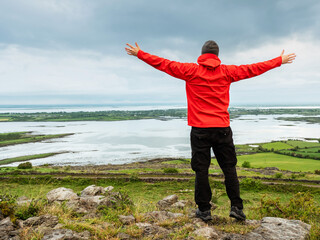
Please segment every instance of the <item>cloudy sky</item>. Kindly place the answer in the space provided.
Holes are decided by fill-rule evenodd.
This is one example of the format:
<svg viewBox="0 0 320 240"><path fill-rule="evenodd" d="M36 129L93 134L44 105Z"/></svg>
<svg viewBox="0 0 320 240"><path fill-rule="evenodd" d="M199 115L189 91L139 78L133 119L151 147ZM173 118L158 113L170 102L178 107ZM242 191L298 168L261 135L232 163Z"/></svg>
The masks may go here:
<svg viewBox="0 0 320 240"><path fill-rule="evenodd" d="M297 58L293 64L283 66L258 77L234 83L231 88L231 105L258 104L320 104L320 59L320 0L205 0L201 1L181 0L165 0L159 1L143 0L0 0L0 105L7 104L96 104L119 103L186 103L184 82L157 71L136 58L127 55L124 50L125 44L137 41L143 50L173 60L184 62L195 62L199 56L201 47L206 40L215 40L220 46L220 58L224 64L246 64L270 59L279 56L283 48L287 53L296 52Z"/></svg>

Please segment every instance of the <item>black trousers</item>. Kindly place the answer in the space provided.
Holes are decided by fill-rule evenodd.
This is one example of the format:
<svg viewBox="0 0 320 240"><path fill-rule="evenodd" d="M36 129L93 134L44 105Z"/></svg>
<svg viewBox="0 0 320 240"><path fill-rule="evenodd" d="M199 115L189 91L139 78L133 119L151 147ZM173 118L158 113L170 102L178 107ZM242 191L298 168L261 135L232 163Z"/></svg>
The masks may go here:
<svg viewBox="0 0 320 240"><path fill-rule="evenodd" d="M191 145L192 153L191 168L196 172L195 187L195 201L201 211L205 211L211 208L210 202L212 197L211 189L209 183L208 172L211 161L211 147L217 160L217 161L225 176L225 185L227 194L231 202L231 206L236 206L241 209L243 209L242 199L240 197L239 183L236 170L237 159L232 136L232 131L230 127L216 128L200 128L192 127L191 134Z"/></svg>

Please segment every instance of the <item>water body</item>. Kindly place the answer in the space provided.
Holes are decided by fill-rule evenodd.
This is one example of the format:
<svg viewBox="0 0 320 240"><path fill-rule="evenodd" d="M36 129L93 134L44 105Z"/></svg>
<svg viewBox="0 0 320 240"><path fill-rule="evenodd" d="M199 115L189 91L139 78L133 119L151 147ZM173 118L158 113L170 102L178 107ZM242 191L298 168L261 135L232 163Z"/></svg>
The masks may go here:
<svg viewBox="0 0 320 240"><path fill-rule="evenodd" d="M35 134L75 133L74 135L59 139L55 139L37 143L30 143L0 148L0 159L10 158L19 156L53 152L67 151L70 153L65 153L47 158L32 160L32 165L53 164L57 165L116 164L120 164L166 157L189 158L191 154L189 138L191 127L187 126L187 119L174 119L166 121L152 119L150 120L138 120L107 122L84 121L78 122L0 122L0 132L32 131ZM320 138L320 133L319 124L310 124L299 122L292 122L276 120L280 115L246 115L231 121L231 126L233 130L235 144L255 143L268 142L273 140L277 140L311 138ZM17 166L19 163L13 163L6 166ZM37 111L30 107L27 111ZM83 111L88 109L78 108ZM25 108L18 111L26 111ZM44 109L43 110L50 111L50 109Z"/></svg>

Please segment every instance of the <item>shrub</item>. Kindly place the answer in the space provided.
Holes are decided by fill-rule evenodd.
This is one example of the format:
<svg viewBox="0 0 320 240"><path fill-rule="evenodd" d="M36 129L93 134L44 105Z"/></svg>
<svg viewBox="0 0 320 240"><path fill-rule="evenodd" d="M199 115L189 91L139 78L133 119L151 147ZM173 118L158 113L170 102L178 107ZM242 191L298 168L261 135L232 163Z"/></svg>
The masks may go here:
<svg viewBox="0 0 320 240"><path fill-rule="evenodd" d="M110 221L115 222L119 221L119 219L118 215L125 215L132 214L134 209L134 204L130 198L129 197L127 193L123 192L120 192L113 195L112 196L113 201L111 201L109 206L107 205L102 205L98 206L98 212L99 212L104 215L106 219Z"/></svg>
<svg viewBox="0 0 320 240"><path fill-rule="evenodd" d="M290 177L292 179L296 179L297 178L297 174L296 176L293 172Z"/></svg>
<svg viewBox="0 0 320 240"><path fill-rule="evenodd" d="M130 180L131 182L135 182L140 181L139 176L139 174L135 172L136 173L131 173L130 176Z"/></svg>
<svg viewBox="0 0 320 240"><path fill-rule="evenodd" d="M250 168L251 166L250 162L246 161L245 160L242 164L242 167L246 168Z"/></svg>
<svg viewBox="0 0 320 240"><path fill-rule="evenodd" d="M163 171L165 173L179 173L178 169L174 168L164 168Z"/></svg>
<svg viewBox="0 0 320 240"><path fill-rule="evenodd" d="M22 163L18 165L18 169L31 169L32 168L32 164L29 162L24 162L26 163Z"/></svg>
<svg viewBox="0 0 320 240"><path fill-rule="evenodd" d="M5 194L0 194L0 212L4 215L2 216L7 217L9 216L11 220L15 220L14 211L15 211L16 203L16 196Z"/></svg>
<svg viewBox="0 0 320 240"><path fill-rule="evenodd" d="M15 215L20 219L25 220L29 218L37 215L41 207L41 203L39 203L39 200L33 200L29 203L24 205L17 208Z"/></svg>
<svg viewBox="0 0 320 240"><path fill-rule="evenodd" d="M279 173L281 172L275 174L275 178L281 179L283 177L283 173Z"/></svg>
<svg viewBox="0 0 320 240"><path fill-rule="evenodd" d="M258 180L250 178L245 178L240 182L240 186L244 189L249 190L261 190L265 187L260 180Z"/></svg>
<svg viewBox="0 0 320 240"><path fill-rule="evenodd" d="M261 217L269 216L270 217L279 217L293 219L298 219L303 221L309 223L313 221L318 223L320 220L320 208L315 201L313 196L308 192L299 192L293 196L289 201L285 203L281 203L279 198L273 199L270 198L265 195L261 198L259 210Z"/></svg>
<svg viewBox="0 0 320 240"><path fill-rule="evenodd" d="M320 175L320 170L315 170L315 172L314 170L315 174Z"/></svg>

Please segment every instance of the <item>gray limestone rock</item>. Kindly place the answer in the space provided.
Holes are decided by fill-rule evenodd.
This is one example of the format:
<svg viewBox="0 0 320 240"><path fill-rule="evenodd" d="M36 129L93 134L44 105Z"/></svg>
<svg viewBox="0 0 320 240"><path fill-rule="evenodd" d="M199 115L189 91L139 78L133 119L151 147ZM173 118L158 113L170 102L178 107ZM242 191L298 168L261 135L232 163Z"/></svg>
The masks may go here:
<svg viewBox="0 0 320 240"><path fill-rule="evenodd" d="M104 188L100 186L91 185L87 187L81 192L81 197L86 196L95 196L103 194L106 192Z"/></svg>
<svg viewBox="0 0 320 240"><path fill-rule="evenodd" d="M25 220L23 223L24 226L37 226L53 228L54 227L58 224L58 218L57 216L53 216L49 214L47 214L43 215L34 217L31 217Z"/></svg>
<svg viewBox="0 0 320 240"><path fill-rule="evenodd" d="M86 240L90 239L90 233L87 231L86 231L79 233L73 231L69 229L56 229L49 234L45 234L42 239L43 240Z"/></svg>
<svg viewBox="0 0 320 240"><path fill-rule="evenodd" d="M252 223L256 224L259 222L261 223L260 227L256 228L251 232L243 235L239 234L224 234L221 240L281 240L304 240L308 239L308 237L311 226L298 220L290 220L281 218L271 217L266 217L259 221L250 222L247 224L252 224Z"/></svg>
<svg viewBox="0 0 320 240"><path fill-rule="evenodd" d="M18 240L20 239L19 234L19 230L16 229L14 225L11 221L10 217L9 217L2 219L0 222L0 240Z"/></svg>
<svg viewBox="0 0 320 240"><path fill-rule="evenodd" d="M152 212L147 212L144 216L150 220L156 222L163 221L169 219L176 218L184 216L183 214L179 213L175 213L164 211L154 211Z"/></svg>
<svg viewBox="0 0 320 240"><path fill-rule="evenodd" d="M116 236L121 240L128 240L132 239L130 235L129 235L125 233L121 232Z"/></svg>
<svg viewBox="0 0 320 240"><path fill-rule="evenodd" d="M159 201L158 200L157 206L159 209L164 210L168 208L172 205L178 201L178 196L174 194L175 195L172 195L168 196L163 199Z"/></svg>
<svg viewBox="0 0 320 240"><path fill-rule="evenodd" d="M214 228L210 227L203 227L198 229L193 232L194 235L199 237L203 237L207 239L218 239L219 237L219 236L215 230Z"/></svg>
<svg viewBox="0 0 320 240"><path fill-rule="evenodd" d="M302 240L307 239L311 226L299 220L291 220L280 218L270 217L266 217L261 220L261 226L254 230L250 233L246 234L246 239L251 240L265 239L272 240Z"/></svg>
<svg viewBox="0 0 320 240"><path fill-rule="evenodd" d="M54 189L47 193L46 197L47 197L49 203L56 201L64 201L75 200L79 199L79 198L76 193L74 193L72 189L65 188L63 187L59 187L61 188Z"/></svg>
<svg viewBox="0 0 320 240"><path fill-rule="evenodd" d="M182 209L186 206L185 201L179 201L171 205L171 208L177 208Z"/></svg>
<svg viewBox="0 0 320 240"><path fill-rule="evenodd" d="M11 221L10 217L7 217L0 221L0 232L4 231L9 232L7 231L12 231L14 230L14 226L12 222Z"/></svg>
<svg viewBox="0 0 320 240"><path fill-rule="evenodd" d="M168 235L169 233L170 232L166 229L165 228L150 224L151 223L136 223L137 226L141 229L142 229L144 234L147 235ZM155 239L157 239L156 237Z"/></svg>
<svg viewBox="0 0 320 240"><path fill-rule="evenodd" d="M105 188L104 187L105 192L110 192L115 188L113 186L109 186Z"/></svg>
<svg viewBox="0 0 320 240"><path fill-rule="evenodd" d="M126 225L129 225L135 222L135 217L133 215L123 216L125 215L120 215L118 216L120 221L121 222Z"/></svg>
<svg viewBox="0 0 320 240"><path fill-rule="evenodd" d="M41 239L44 240L89 240L90 238L90 233L87 231L80 233L75 232L69 229L57 229L55 230L49 234L43 235L45 236Z"/></svg>

